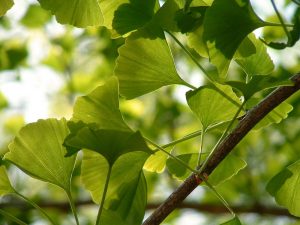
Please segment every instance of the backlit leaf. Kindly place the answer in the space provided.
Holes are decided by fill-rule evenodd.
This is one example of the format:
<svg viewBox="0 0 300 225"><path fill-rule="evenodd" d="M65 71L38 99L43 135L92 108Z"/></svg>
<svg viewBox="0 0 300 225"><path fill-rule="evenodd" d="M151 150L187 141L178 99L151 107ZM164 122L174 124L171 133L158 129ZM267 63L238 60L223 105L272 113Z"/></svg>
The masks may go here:
<svg viewBox="0 0 300 225"><path fill-rule="evenodd" d="M19 133L8 147L9 148L9 152L5 154L4 160L5 159L10 161L26 173L35 178L57 185L67 191L69 191L71 177L76 156L69 157L65 158L66 150L62 145L65 138L69 133L65 119L58 120L54 119L48 119L46 120L38 120L37 122L29 124L22 128Z"/></svg>
<svg viewBox="0 0 300 225"><path fill-rule="evenodd" d="M168 155L165 153L161 151L158 151L156 152L148 158L144 166L144 169L148 171L153 172L160 173L164 171L166 164L167 158L168 160Z"/></svg>
<svg viewBox="0 0 300 225"><path fill-rule="evenodd" d="M223 122L231 120L237 111L239 107L240 102L238 98L229 86L224 85L220 85L214 86L206 85L208 86L203 86L194 91L187 92L186 96L188 104L191 109L196 115L200 121L202 125L204 131L211 126Z"/></svg>
<svg viewBox="0 0 300 225"><path fill-rule="evenodd" d="M81 121L87 124L96 124L99 129L111 129L123 131L131 131L131 130L124 121L119 108L119 100L118 81L116 77L112 77L103 85L97 88L89 94L78 98L75 103L73 116L72 121L76 122Z"/></svg>
<svg viewBox="0 0 300 225"><path fill-rule="evenodd" d="M153 153L152 152L147 145L139 132L134 133L130 131L107 130L99 129L83 125L80 129L76 129L75 132L72 130L72 126L70 127L71 133L66 139L64 145L67 146L67 157L75 153L81 149L88 149L96 152L104 156L110 165L111 167L117 159L122 155L130 152L137 151L143 151L149 154Z"/></svg>
<svg viewBox="0 0 300 225"><path fill-rule="evenodd" d="M286 207L292 215L300 217L300 161L297 161L284 169L274 177L270 180L267 186L267 190L271 195L275 197L277 203L282 206Z"/></svg>
<svg viewBox="0 0 300 225"><path fill-rule="evenodd" d="M1 165L3 166L0 166L0 196L3 196L8 194L15 193L15 191L13 187L12 187L9 179L6 172L5 166Z"/></svg>
<svg viewBox="0 0 300 225"><path fill-rule="evenodd" d="M26 13L21 20L21 23L26 26L30 28L38 28L42 26L51 18L51 14L45 10L40 7L39 5L35 4L31 4L27 10ZM35 18L40 18L38 19Z"/></svg>
<svg viewBox="0 0 300 225"><path fill-rule="evenodd" d="M5 15L5 14L14 4L13 0L2 0L0 6L0 17L4 15Z"/></svg>
<svg viewBox="0 0 300 225"><path fill-rule="evenodd" d="M242 68L248 76L250 78L255 75L267 75L271 73L274 69L274 65L270 57L267 52L265 45L259 40L256 38L254 34L249 34L248 37L256 49L255 54L251 54L250 56L246 57L236 57L235 55L235 60Z"/></svg>
<svg viewBox="0 0 300 225"><path fill-rule="evenodd" d="M107 28L112 30L113 36L117 36L122 35L135 30L142 27L151 20L155 12L159 8L156 0L141 1L139 0L103 0L99 1L100 7L103 14L104 20L104 24Z"/></svg>
<svg viewBox="0 0 300 225"><path fill-rule="evenodd" d="M265 25L265 23L254 13L249 0L215 0L212 5L212 6L207 9L204 21L204 29L203 38L207 45L210 59L213 64L217 67L220 77L225 77L231 60L240 44L241 44L245 37L254 30Z"/></svg>
<svg viewBox="0 0 300 225"><path fill-rule="evenodd" d="M77 27L98 26L103 23L103 18L98 1L96 0L66 0L62 1L58 0L38 0L43 8L51 11L55 15L58 22L62 24L69 24L73 25Z"/></svg>
<svg viewBox="0 0 300 225"><path fill-rule="evenodd" d="M211 185L216 186L230 179L234 176L241 170L246 167L247 163L242 159L238 157L233 154L229 154L218 166L209 176L208 180Z"/></svg>
<svg viewBox="0 0 300 225"><path fill-rule="evenodd" d="M149 155L144 152L132 152L123 155L116 161L112 168L112 172L108 188L103 214L102 221L107 221L107 219L120 222L120 224L128 224L140 225L144 215L144 211L146 204L147 197L146 192L146 187L144 177L142 170L144 164ZM95 152L85 150L82 165L81 179L86 189L90 191L94 202L100 203L108 169L108 164L103 156ZM110 215L114 215L113 219Z"/></svg>
<svg viewBox="0 0 300 225"><path fill-rule="evenodd" d="M162 31L162 30L154 25L154 26L145 28L130 35L126 40L125 44L119 50L119 56L117 60L117 64L115 70L115 75L118 76L120 87L120 93L128 99L131 99L153 91L163 86L174 84L186 84L179 76L176 71L171 53Z"/></svg>

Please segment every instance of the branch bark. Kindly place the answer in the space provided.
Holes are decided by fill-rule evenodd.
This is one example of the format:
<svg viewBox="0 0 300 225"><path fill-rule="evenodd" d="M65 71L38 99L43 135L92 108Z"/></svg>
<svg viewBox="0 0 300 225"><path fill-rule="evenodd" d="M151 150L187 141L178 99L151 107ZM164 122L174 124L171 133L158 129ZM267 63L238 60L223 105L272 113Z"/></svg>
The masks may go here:
<svg viewBox="0 0 300 225"><path fill-rule="evenodd" d="M286 86L278 88L269 95L257 105L247 112L247 113L232 132L222 141L216 150L214 154L203 171L203 174L208 175L218 166L221 162L234 148L246 135L253 127L271 111L288 98L300 89L300 72L294 76L290 79L294 82L294 86ZM185 180L158 208L146 219L142 225L159 225L174 209L178 207L181 203L202 181L194 174L193 174Z"/></svg>

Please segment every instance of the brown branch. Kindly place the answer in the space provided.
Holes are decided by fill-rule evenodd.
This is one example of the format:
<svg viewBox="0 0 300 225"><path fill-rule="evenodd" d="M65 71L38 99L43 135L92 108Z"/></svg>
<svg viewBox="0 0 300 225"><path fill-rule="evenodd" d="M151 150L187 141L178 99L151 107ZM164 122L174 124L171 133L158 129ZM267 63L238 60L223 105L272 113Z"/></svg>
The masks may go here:
<svg viewBox="0 0 300 225"><path fill-rule="evenodd" d="M260 215L264 215L281 216L294 217L286 211L288 210L277 207L261 205L262 204L255 204L251 206L236 205L238 206L232 206L232 209L237 213L255 213ZM189 209L203 212L213 214L217 214L228 213L228 209L222 205L216 204L205 203L201 204L195 203L185 202L176 207L179 209ZM61 213L69 213L70 209L69 202L41 202L37 204L41 207L45 209L50 208L58 210ZM5 203L0 203L0 209L6 209L11 208L20 210L25 211L31 210L33 208L31 206L23 202L16 200L17 201L12 201ZM83 200L75 202L76 207L83 207L89 205L95 205L92 200ZM155 209L160 205L157 203L148 203L146 209L151 210Z"/></svg>
<svg viewBox="0 0 300 225"><path fill-rule="evenodd" d="M216 150L212 157L203 171L203 174L209 175L221 162L246 135L253 127L271 111L284 101L289 97L300 89L300 74L297 74L290 79L294 82L294 86L290 86L280 87L275 90L256 106L249 111L247 113L243 119L239 122L237 126L220 144ZM174 209L178 207L181 203L201 182L195 175L191 175L146 219L142 225L159 225Z"/></svg>

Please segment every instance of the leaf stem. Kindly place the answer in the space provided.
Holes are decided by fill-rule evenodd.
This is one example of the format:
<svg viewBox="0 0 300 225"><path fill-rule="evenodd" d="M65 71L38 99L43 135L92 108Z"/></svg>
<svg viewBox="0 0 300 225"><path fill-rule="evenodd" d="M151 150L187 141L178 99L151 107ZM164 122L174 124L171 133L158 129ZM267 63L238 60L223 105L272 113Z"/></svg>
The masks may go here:
<svg viewBox="0 0 300 225"><path fill-rule="evenodd" d="M197 164L197 168L200 166L201 162L201 157L203 152L203 148L204 138L205 132L202 132L200 136L200 148L198 158Z"/></svg>
<svg viewBox="0 0 300 225"><path fill-rule="evenodd" d="M15 193L16 195L24 200L36 209L48 219L51 224L56 225L57 225L57 223L53 221L51 217L40 207L34 202L20 193L16 191L15 191L14 195Z"/></svg>
<svg viewBox="0 0 300 225"><path fill-rule="evenodd" d="M235 213L234 212L226 201L218 192L213 185L210 184L205 177L201 176L200 178L204 181L206 185L210 188L219 199L228 210L234 217L235 215Z"/></svg>
<svg viewBox="0 0 300 225"><path fill-rule="evenodd" d="M108 171L106 179L104 188L101 201L98 212L97 216L96 225L100 225L100 220L103 209L104 208L104 204L108 188L109 181L111 176L112 168L112 167L113 166L109 165Z"/></svg>
<svg viewBox="0 0 300 225"><path fill-rule="evenodd" d="M69 192L66 192L68 197L71 209L75 219L77 225L79 225L79 222L77 214L76 209L73 198L71 192L72 191L67 191Z"/></svg>
<svg viewBox="0 0 300 225"><path fill-rule="evenodd" d="M276 14L280 22L282 27L283 27L284 31L286 34L288 38L288 44L292 39L291 34L289 32L286 25L283 20L282 16L280 14L274 1L275 0L270 0Z"/></svg>
<svg viewBox="0 0 300 225"><path fill-rule="evenodd" d="M177 157L171 154L162 147L156 144L156 143L145 137L143 138L149 143L157 148L169 156L176 161L181 165L188 169L192 172L198 174L198 171L192 168L187 164L183 161Z"/></svg>
<svg viewBox="0 0 300 225"><path fill-rule="evenodd" d="M209 155L204 162L199 170L200 175L204 170L213 154L214 154L215 150L219 147L219 145L221 142L226 136L228 132L231 128L236 119L242 110L246 102L245 100L240 106L232 119L226 129L221 136L209 154Z"/></svg>
<svg viewBox="0 0 300 225"><path fill-rule="evenodd" d="M0 209L0 214L12 221L20 225L27 225L27 224L17 218L9 213L4 211L5 210Z"/></svg>
<svg viewBox="0 0 300 225"><path fill-rule="evenodd" d="M170 32L166 30L165 32L167 32L173 39L183 50L192 60L204 74L208 80L212 83L213 83L213 81L210 77L208 73L201 65L197 60L185 46Z"/></svg>

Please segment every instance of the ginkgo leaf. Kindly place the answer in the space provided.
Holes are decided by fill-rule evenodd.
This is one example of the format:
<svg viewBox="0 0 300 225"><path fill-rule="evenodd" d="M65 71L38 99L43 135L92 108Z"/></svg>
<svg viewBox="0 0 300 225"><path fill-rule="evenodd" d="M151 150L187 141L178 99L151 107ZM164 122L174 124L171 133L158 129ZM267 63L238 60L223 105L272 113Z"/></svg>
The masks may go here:
<svg viewBox="0 0 300 225"><path fill-rule="evenodd" d="M230 179L236 175L237 175L240 170L241 170L247 165L245 161L239 158L232 154L229 154L218 166L209 176L208 181L211 185L216 186ZM172 158L168 158L167 162L166 164L169 171L173 176L180 180L183 180L187 178L191 173L191 171L177 162L177 161ZM194 153L190 154L184 154L176 156L192 168L196 168L198 161L198 154Z"/></svg>
<svg viewBox="0 0 300 225"><path fill-rule="evenodd" d="M131 131L131 130L124 121L119 108L119 98L118 81L116 77L111 77L105 84L97 88L89 94L78 98L75 103L73 116L71 120L76 122L81 121L87 124L97 124L98 129L111 129L125 131Z"/></svg>
<svg viewBox="0 0 300 225"><path fill-rule="evenodd" d="M180 180L183 180L187 178L191 173L192 172L172 158L168 158L166 164L167 167L169 172L173 175L172 176ZM184 162L192 168L196 168L198 160L198 154L196 153L191 153L187 154L184 154L175 156Z"/></svg>
<svg viewBox="0 0 300 225"><path fill-rule="evenodd" d="M141 1L139 0L103 0L99 1L100 7L103 14L104 20L104 26L114 31L113 34L116 36L122 35L126 33L137 29L144 26L148 22L152 19L153 16L159 5L158 5L156 0Z"/></svg>
<svg viewBox="0 0 300 225"><path fill-rule="evenodd" d="M98 1L96 0L66 0L62 1L58 0L38 0L43 8L51 11L56 17L58 22L62 24L70 24L79 27L98 26L103 23L103 18Z"/></svg>
<svg viewBox="0 0 300 225"><path fill-rule="evenodd" d="M289 113L293 110L293 106L286 102L283 102L265 116L253 129L253 130L257 130L270 125L274 123L280 123L282 120L287 118ZM256 105L257 105L260 99L252 97L247 101L246 106L247 109L250 109Z"/></svg>
<svg viewBox="0 0 300 225"><path fill-rule="evenodd" d="M0 17L6 14L6 13L14 4L13 0L3 0L1 1L0 10Z"/></svg>
<svg viewBox="0 0 300 225"><path fill-rule="evenodd" d="M165 153L161 151L158 151L156 152L148 158L144 166L144 169L148 171L153 172L160 173L164 171L166 164L167 158L168 160L168 155Z"/></svg>
<svg viewBox="0 0 300 225"><path fill-rule="evenodd" d="M242 224L237 216L233 216L235 217L226 222L219 225L242 225Z"/></svg>
<svg viewBox="0 0 300 225"><path fill-rule="evenodd" d="M216 186L230 179L234 176L238 174L240 170L241 170L247 166L247 163L242 159L238 157L233 154L229 154L217 167L209 176L208 181L211 185Z"/></svg>
<svg viewBox="0 0 300 225"><path fill-rule="evenodd" d="M0 166L0 196L6 195L8 194L15 193L15 191L11 184L6 171L5 166L1 165L3 166Z"/></svg>
<svg viewBox="0 0 300 225"><path fill-rule="evenodd" d="M252 76L252 79L247 83L242 82L238 81L231 81L225 82L228 84L241 92L246 100L250 99L254 94L258 92L263 90L280 86L286 86L293 85L293 81L289 80L284 79L284 80L269 76L262 76L256 75L258 76Z"/></svg>
<svg viewBox="0 0 300 225"><path fill-rule="evenodd" d="M274 69L274 65L273 62L268 54L265 46L261 41L256 38L254 34L251 34L247 36L255 47L255 53L247 57L239 57L235 55L235 61L238 63L248 76L248 79L251 79L252 76L257 75L267 75L271 73Z"/></svg>
<svg viewBox="0 0 300 225"><path fill-rule="evenodd" d="M207 45L210 59L212 63L217 67L220 77L225 77L231 60L240 44L241 44L245 37L254 30L267 24L261 20L254 12L252 8L249 0L215 0L210 8L208 8L205 15L204 24L204 29L203 38Z"/></svg>
<svg viewBox="0 0 300 225"><path fill-rule="evenodd" d="M149 154L153 153L147 145L142 136L139 132L112 130L97 129L90 127L86 125L82 125L81 129L76 129L73 134L72 126L70 127L71 133L65 140L64 144L67 148L67 156L72 155L81 149L87 149L92 150L99 153L104 156L110 165L111 167L117 159L122 155L130 152L137 151L143 151Z"/></svg>
<svg viewBox="0 0 300 225"><path fill-rule="evenodd" d="M62 145L65 138L69 133L66 120L64 119L59 120L53 119L49 119L45 120L38 120L37 122L29 124L22 128L19 133L8 147L9 151L3 158L10 161L26 173L33 177L56 185L62 188L68 192L70 188L70 182L76 156L65 158L66 150Z"/></svg>
<svg viewBox="0 0 300 225"><path fill-rule="evenodd" d="M22 18L20 22L29 28L38 28L44 26L51 18L51 14L47 11L42 8L37 4L30 4L25 14ZM38 20L35 18L39 18Z"/></svg>
<svg viewBox="0 0 300 225"><path fill-rule="evenodd" d="M153 25L153 26L142 29L130 35L126 40L124 45L119 48L119 56L116 63L115 74L118 77L120 85L120 93L128 99L134 98L153 91L163 86L174 84L186 84L179 76L176 71L171 53L163 33L161 29Z"/></svg>
<svg viewBox="0 0 300 225"><path fill-rule="evenodd" d="M271 195L275 197L276 202L280 205L286 207L292 215L300 217L300 161L296 161L296 162L290 165L279 173L274 177L270 180L267 186L267 190Z"/></svg>
<svg viewBox="0 0 300 225"><path fill-rule="evenodd" d="M117 160L113 166L106 197L104 210L100 220L106 221L110 215L114 215L115 217L113 221L119 219L120 224L139 224L141 223L144 215L144 210L146 205L147 195L144 177L142 170L144 164L149 155L144 152L133 152L123 155ZM86 189L90 191L94 202L100 203L109 166L105 158L96 152L85 150L82 163L81 176L82 181Z"/></svg>
<svg viewBox="0 0 300 225"><path fill-rule="evenodd" d="M211 126L223 122L231 120L237 111L239 107L240 103L239 99L232 90L230 86L222 85L218 85L216 86L208 85L200 87L196 90L187 92L186 96L188 104L191 109L196 115L200 121L202 125L204 131Z"/></svg>

